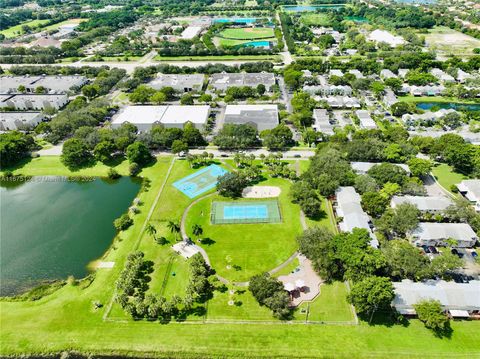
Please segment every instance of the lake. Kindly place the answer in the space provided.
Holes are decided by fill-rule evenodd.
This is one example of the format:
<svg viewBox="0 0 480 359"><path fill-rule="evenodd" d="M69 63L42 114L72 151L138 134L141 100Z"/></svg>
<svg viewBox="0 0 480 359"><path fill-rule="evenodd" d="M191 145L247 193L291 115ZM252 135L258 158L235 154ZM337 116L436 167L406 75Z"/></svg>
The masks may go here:
<svg viewBox="0 0 480 359"><path fill-rule="evenodd" d="M140 180L123 177L115 181L97 178L84 179L83 181L70 181L65 177L48 177L32 177L30 181L17 182L9 181L0 181L0 204L1 216L0 243L1 247L0 258L0 292L1 296L17 294L47 280L64 279L71 275L78 279L88 274L87 264L102 256L111 244L116 233L112 222L127 210L140 189Z"/></svg>
<svg viewBox="0 0 480 359"><path fill-rule="evenodd" d="M480 104L466 104L446 102L418 102L416 105L417 108L424 110L429 110L433 107L438 107L444 109L453 109L461 111L480 111Z"/></svg>

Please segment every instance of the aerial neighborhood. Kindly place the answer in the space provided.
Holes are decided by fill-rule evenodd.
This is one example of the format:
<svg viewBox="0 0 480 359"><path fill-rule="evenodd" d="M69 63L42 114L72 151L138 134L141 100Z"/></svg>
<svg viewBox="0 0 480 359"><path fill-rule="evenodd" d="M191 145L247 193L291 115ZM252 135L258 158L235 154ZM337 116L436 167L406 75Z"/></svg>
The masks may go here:
<svg viewBox="0 0 480 359"><path fill-rule="evenodd" d="M480 357L480 26L480 2L467 0L341 0L337 1L253 0L115 1L0 0L0 260L0 357L153 357L170 358L267 357L271 358Z"/></svg>

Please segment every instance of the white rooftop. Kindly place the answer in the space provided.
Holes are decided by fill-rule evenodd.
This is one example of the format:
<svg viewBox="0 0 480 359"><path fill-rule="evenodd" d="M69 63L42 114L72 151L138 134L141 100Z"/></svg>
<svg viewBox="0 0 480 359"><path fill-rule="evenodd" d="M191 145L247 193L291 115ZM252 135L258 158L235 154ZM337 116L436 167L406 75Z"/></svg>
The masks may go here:
<svg viewBox="0 0 480 359"><path fill-rule="evenodd" d="M391 206L395 207L403 203L410 203L417 206L420 211L443 211L453 203L449 198L445 197L411 196L393 196L391 202Z"/></svg>
<svg viewBox="0 0 480 359"><path fill-rule="evenodd" d="M377 29L370 33L368 37L368 40L378 42L384 42L388 44L393 47L406 43L402 36L395 36L389 32L384 30Z"/></svg>

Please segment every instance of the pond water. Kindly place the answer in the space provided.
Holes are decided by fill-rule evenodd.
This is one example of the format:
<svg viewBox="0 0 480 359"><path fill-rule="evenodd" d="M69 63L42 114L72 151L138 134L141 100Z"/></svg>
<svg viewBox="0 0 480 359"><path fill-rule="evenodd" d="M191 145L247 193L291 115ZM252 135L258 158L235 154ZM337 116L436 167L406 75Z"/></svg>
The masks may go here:
<svg viewBox="0 0 480 359"><path fill-rule="evenodd" d="M243 43L239 46L244 47L258 47L269 48L271 43L270 41L253 41L249 42Z"/></svg>
<svg viewBox="0 0 480 359"><path fill-rule="evenodd" d="M395 2L405 4L436 4L437 2L437 0L395 0Z"/></svg>
<svg viewBox="0 0 480 359"><path fill-rule="evenodd" d="M284 5L283 7L285 11L290 12L308 12L315 11L318 9L332 9L337 10L342 8L346 5L344 4L327 4L323 5Z"/></svg>
<svg viewBox="0 0 480 359"><path fill-rule="evenodd" d="M416 107L423 110L429 110L433 107L438 107L444 109L453 109L463 111L480 111L480 104L464 104L458 103L440 102L420 102L416 104Z"/></svg>
<svg viewBox="0 0 480 359"><path fill-rule="evenodd" d="M88 274L87 264L102 256L112 242L115 235L113 221L126 211L140 189L140 181L125 177L113 181L96 178L73 182L64 177L32 177L30 181L0 181L0 208L1 214L0 243L1 247L0 258L0 292L2 296L20 293L46 280L64 279L70 275L80 278Z"/></svg>

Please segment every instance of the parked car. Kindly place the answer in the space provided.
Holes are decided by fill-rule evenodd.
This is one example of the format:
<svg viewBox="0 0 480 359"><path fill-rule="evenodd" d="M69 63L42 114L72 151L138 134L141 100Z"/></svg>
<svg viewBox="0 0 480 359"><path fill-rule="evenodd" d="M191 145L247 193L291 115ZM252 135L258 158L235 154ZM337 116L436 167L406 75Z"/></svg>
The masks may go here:
<svg viewBox="0 0 480 359"><path fill-rule="evenodd" d="M478 256L477 252L476 251L472 251L471 254L471 255L473 258L477 258Z"/></svg>
<svg viewBox="0 0 480 359"><path fill-rule="evenodd" d="M422 248L424 252L428 254L428 253L432 253L431 252L428 246L427 245L423 245Z"/></svg>
<svg viewBox="0 0 480 359"><path fill-rule="evenodd" d="M436 254L438 253L437 249L433 246L429 246L428 249L429 249L431 253Z"/></svg>
<svg viewBox="0 0 480 359"><path fill-rule="evenodd" d="M451 251L452 254L456 255L460 258L461 258L465 255L462 253L458 253L460 252L456 249L454 247Z"/></svg>

